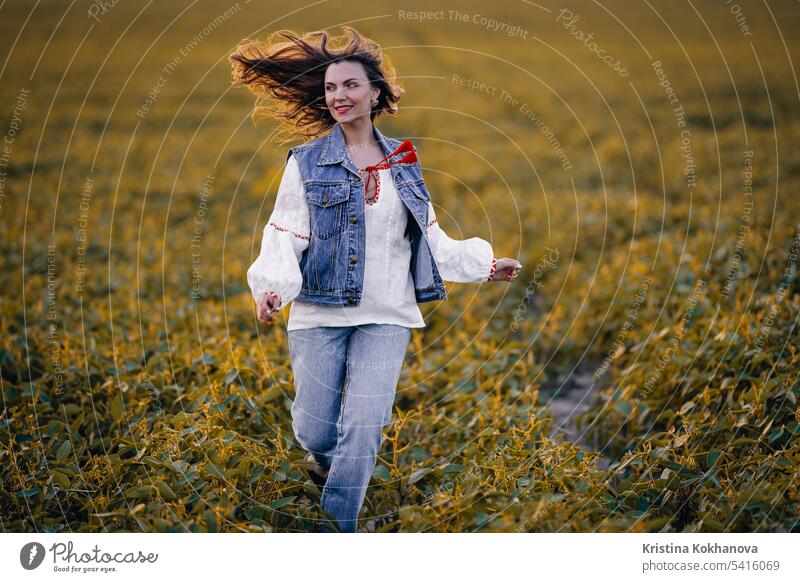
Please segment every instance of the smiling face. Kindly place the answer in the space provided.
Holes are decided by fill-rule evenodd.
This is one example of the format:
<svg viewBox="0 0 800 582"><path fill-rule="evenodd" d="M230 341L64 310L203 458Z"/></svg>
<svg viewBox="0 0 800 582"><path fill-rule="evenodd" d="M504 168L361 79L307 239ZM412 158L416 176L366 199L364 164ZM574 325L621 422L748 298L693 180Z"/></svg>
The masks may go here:
<svg viewBox="0 0 800 582"><path fill-rule="evenodd" d="M362 117L369 121L372 108L372 101L378 97L380 90L373 88L367 78L365 69L360 62L345 60L329 64L326 70L325 77L325 95L326 103L333 118L338 122L349 122Z"/></svg>

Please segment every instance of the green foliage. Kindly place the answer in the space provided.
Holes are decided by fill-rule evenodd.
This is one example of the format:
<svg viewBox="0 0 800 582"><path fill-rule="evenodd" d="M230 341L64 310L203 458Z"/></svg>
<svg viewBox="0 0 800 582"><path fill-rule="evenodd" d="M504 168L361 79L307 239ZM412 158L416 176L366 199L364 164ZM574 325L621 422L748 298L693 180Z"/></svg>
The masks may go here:
<svg viewBox="0 0 800 582"><path fill-rule="evenodd" d="M468 24L364 21L362 31L388 48L406 90L399 117L377 120L385 135L414 139L442 226L453 238L485 237L499 256L515 256L525 266L515 284L450 285L448 302L422 305L429 327L415 331L398 387L395 411L367 493L362 526L367 531L797 531L799 526L798 281L791 259L800 221L797 95L768 17L752 22L760 64L733 24L715 34L720 49L736 67L730 74L703 31L676 45L646 6L616 5L651 51L652 60L597 4L577 2L573 9L612 55L621 55L632 75L624 81L529 2L503 6L504 19L525 26L538 40L506 37ZM3 102L13 104L21 86L31 91L8 160L0 227L3 244L0 363L2 378L0 517L3 531L305 531L336 528L323 512L302 451L291 433L292 376L283 317L270 329L257 324L244 273L256 255L282 172L285 148L270 145L271 123L255 125L246 120L254 100L243 90L230 90L226 56L232 45L283 10L270 3L254 3L205 37L170 73L146 116L137 115L166 64L230 3L208 2L162 29L183 8L156 2L140 20L136 3L118 3L84 38L90 20L72 11L52 36L62 11L39 11L27 21L28 5L10 2L1 26L8 54L21 22L27 23L15 50L4 73ZM558 439L549 404L554 388L588 366L596 383L589 403L577 418L583 444ZM674 113L650 65L660 59L687 114L699 179L688 190ZM539 114L570 158L566 172L552 145L517 105L451 82L453 73L503 89ZM744 150L755 151L752 212L743 193ZM709 22L727 22L724 2L701 6ZM341 21L340 6L315 6L320 22ZM771 8L787 29L797 17L778 4ZM300 14L280 27L308 29L308 17ZM460 3L461 12L486 13L486 3Z"/></svg>

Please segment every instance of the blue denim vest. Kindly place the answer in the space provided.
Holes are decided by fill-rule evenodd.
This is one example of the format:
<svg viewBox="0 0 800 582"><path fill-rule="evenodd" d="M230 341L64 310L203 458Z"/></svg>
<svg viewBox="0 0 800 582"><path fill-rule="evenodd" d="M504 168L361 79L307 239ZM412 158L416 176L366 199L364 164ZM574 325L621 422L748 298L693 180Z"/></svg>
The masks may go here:
<svg viewBox="0 0 800 582"><path fill-rule="evenodd" d="M363 283L365 250L366 246L364 219L365 205L364 184L346 149L344 137L340 124L336 123L330 132L323 136L289 149L286 161L293 153L297 161L304 186L310 214L310 240L299 264L303 279L301 290L295 300L319 305L356 306L360 305ZM414 284L415 296L418 303L447 299L447 292L431 252L427 239L428 205L430 198L423 179L419 162L391 165L390 170L398 195L407 208L409 217L405 234L409 238L411 250L410 267ZM403 141L384 137L374 125L374 135L387 156Z"/></svg>

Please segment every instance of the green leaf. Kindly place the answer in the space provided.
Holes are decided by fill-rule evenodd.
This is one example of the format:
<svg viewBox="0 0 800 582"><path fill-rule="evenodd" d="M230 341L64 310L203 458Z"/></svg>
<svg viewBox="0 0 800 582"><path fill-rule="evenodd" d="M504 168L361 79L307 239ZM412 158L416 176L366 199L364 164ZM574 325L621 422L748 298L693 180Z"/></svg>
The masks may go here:
<svg viewBox="0 0 800 582"><path fill-rule="evenodd" d="M707 464L710 468L715 465L721 454L720 450L715 449L709 452L706 458Z"/></svg>
<svg viewBox="0 0 800 582"><path fill-rule="evenodd" d="M474 391L476 387L474 380L468 380L459 386L456 391L463 393L469 393Z"/></svg>
<svg viewBox="0 0 800 582"><path fill-rule="evenodd" d="M417 482L428 472L428 468L423 468L414 472L409 479L408 483L413 484Z"/></svg>
<svg viewBox="0 0 800 582"><path fill-rule="evenodd" d="M382 481L389 481L391 478L391 474L389 468L385 465L379 464L373 469L372 476Z"/></svg>
<svg viewBox="0 0 800 582"><path fill-rule="evenodd" d="M166 482L161 482L158 487L160 495L164 500L168 501L172 501L178 498L173 491Z"/></svg>
<svg viewBox="0 0 800 582"><path fill-rule="evenodd" d="M620 401L615 405L615 409L623 415L627 416L631 413L632 409L630 402L624 401Z"/></svg>
<svg viewBox="0 0 800 582"><path fill-rule="evenodd" d="M224 382L226 386L230 385L231 384L236 380L239 375L239 373L237 369L232 369L234 370L229 371L225 378Z"/></svg>
<svg viewBox="0 0 800 582"><path fill-rule="evenodd" d="M717 521L712 519L704 518L702 521L702 523L708 531L718 533L724 531L725 527L724 525Z"/></svg>
<svg viewBox="0 0 800 582"><path fill-rule="evenodd" d="M189 471L175 484L179 487L199 477L199 473L196 471Z"/></svg>
<svg viewBox="0 0 800 582"><path fill-rule="evenodd" d="M277 500L266 506L271 509L278 509L287 505L293 502L296 498L296 496L288 496Z"/></svg>
<svg viewBox="0 0 800 582"><path fill-rule="evenodd" d="M745 504L743 508L745 511L750 510L764 508L762 509L767 509L769 506L765 500L759 499L749 501Z"/></svg>
<svg viewBox="0 0 800 582"><path fill-rule="evenodd" d="M213 463L209 462L206 466L206 471L212 475L219 478L225 478L224 473Z"/></svg>
<svg viewBox="0 0 800 582"><path fill-rule="evenodd" d="M55 471L51 473L52 480L60 487L65 490L70 488L70 481L68 477L62 473Z"/></svg>
<svg viewBox="0 0 800 582"><path fill-rule="evenodd" d="M409 456L414 460L420 463L430 458L430 453L424 448L419 446L415 446L410 450Z"/></svg>
<svg viewBox="0 0 800 582"><path fill-rule="evenodd" d="M112 402L110 411L112 416L114 420L118 422L122 419L123 413L123 404L122 395L119 391L114 398Z"/></svg>
<svg viewBox="0 0 800 582"><path fill-rule="evenodd" d="M211 510L206 510L203 515L208 533L217 533L217 522L215 513Z"/></svg>
<svg viewBox="0 0 800 582"><path fill-rule="evenodd" d="M72 444L70 440L65 440L59 447L56 454L56 460L59 462L63 462L72 450Z"/></svg>
<svg viewBox="0 0 800 582"><path fill-rule="evenodd" d="M30 489L18 491L15 493L17 497L24 498L30 497L42 491L39 487L35 487Z"/></svg>
<svg viewBox="0 0 800 582"><path fill-rule="evenodd" d="M17 497L31 497L31 496L41 492L41 489L38 487L34 487L30 489L24 489L16 493Z"/></svg>
<svg viewBox="0 0 800 582"><path fill-rule="evenodd" d="M779 428L774 429L767 438L767 442L771 443L778 439L783 433L783 427L779 427Z"/></svg>
<svg viewBox="0 0 800 582"><path fill-rule="evenodd" d="M152 491L152 487L148 485L143 486L135 486L131 487L125 491L124 496L129 499L135 499L148 497Z"/></svg>
<svg viewBox="0 0 800 582"><path fill-rule="evenodd" d="M664 464L668 467L677 472L681 475L694 475L697 473L684 465L671 461L665 461Z"/></svg>

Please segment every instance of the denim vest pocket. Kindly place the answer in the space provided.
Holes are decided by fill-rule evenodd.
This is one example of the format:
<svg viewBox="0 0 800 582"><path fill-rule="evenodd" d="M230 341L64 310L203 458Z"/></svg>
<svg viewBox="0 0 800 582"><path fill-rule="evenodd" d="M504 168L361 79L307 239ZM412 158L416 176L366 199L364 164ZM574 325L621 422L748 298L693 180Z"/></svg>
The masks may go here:
<svg viewBox="0 0 800 582"><path fill-rule="evenodd" d="M310 213L311 226L311 236L320 239L328 239L344 230L347 217L347 202L350 196L350 182L316 181L308 181L305 186Z"/></svg>
<svg viewBox="0 0 800 582"><path fill-rule="evenodd" d="M430 197L424 184L424 181L413 181L407 183L409 187L416 197L427 202L430 201Z"/></svg>

